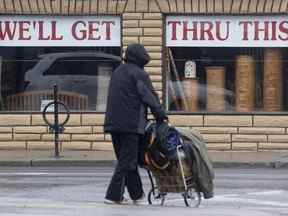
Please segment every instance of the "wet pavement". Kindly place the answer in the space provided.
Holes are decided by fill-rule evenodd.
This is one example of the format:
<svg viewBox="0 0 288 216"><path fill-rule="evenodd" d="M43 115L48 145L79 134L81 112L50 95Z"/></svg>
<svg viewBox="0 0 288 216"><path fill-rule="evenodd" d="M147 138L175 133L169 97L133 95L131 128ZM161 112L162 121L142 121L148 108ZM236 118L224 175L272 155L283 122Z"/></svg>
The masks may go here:
<svg viewBox="0 0 288 216"><path fill-rule="evenodd" d="M167 199L163 206L150 206L147 201L136 206L131 204L119 206L103 204L103 199L107 185L113 172L113 167L104 167L35 167L29 168L25 167L3 168L0 169L0 215L11 216L51 216L49 215L58 216L75 215L88 216L92 215L107 216L120 216L133 215L137 216L158 215L172 216L179 215L207 215L236 216L240 215L267 216L267 215L280 216L288 215L288 174L287 169L283 168L276 169L262 168L245 169L241 168L220 168L215 169L216 173L215 188L215 196L213 199L203 200L199 208L186 208L181 194L168 194ZM150 183L145 171L142 171L143 182L146 192L151 188Z"/></svg>

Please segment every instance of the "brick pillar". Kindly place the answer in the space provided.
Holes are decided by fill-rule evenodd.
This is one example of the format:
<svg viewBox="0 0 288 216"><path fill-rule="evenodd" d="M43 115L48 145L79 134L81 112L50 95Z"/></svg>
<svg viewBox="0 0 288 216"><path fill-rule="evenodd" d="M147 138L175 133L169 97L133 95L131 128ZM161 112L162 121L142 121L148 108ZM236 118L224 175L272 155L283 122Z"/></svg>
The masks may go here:
<svg viewBox="0 0 288 216"><path fill-rule="evenodd" d="M140 43L144 45L148 52L151 57L151 62L144 68L148 72L151 79L154 87L162 101L162 91L163 87L162 82L162 59L161 61L162 53L162 38L163 32L162 28L163 22L161 13L145 13L141 12L137 13L129 13L123 13L123 26L122 30L124 51L129 43Z"/></svg>

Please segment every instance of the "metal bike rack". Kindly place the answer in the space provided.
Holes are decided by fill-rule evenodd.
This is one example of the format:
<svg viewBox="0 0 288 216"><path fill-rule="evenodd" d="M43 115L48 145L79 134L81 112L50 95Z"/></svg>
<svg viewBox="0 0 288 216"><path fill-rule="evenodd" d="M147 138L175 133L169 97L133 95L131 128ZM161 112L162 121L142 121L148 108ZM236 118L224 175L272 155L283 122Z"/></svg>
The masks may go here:
<svg viewBox="0 0 288 216"><path fill-rule="evenodd" d="M49 131L54 132L55 153L54 157L58 158L60 157L59 152L59 134L64 132L64 128L65 130L64 126L68 121L70 117L70 112L68 108L63 102L59 101L58 100L58 86L56 85L54 85L54 96L53 94L54 100L48 103L43 110L42 115L43 119L45 122L49 127ZM62 123L59 123L59 105L63 106L64 108L64 112L62 112L66 114L66 117ZM47 118L47 114L52 112L48 112L48 108L51 106L54 106L53 112L54 118L54 122L50 122Z"/></svg>

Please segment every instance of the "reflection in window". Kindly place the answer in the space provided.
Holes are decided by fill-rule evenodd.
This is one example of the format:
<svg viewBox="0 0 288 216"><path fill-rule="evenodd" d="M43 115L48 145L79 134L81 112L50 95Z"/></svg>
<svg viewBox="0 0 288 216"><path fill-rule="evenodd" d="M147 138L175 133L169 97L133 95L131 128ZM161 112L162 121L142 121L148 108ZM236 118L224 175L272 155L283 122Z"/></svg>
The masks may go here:
<svg viewBox="0 0 288 216"><path fill-rule="evenodd" d="M288 51L282 48L208 48L200 47L190 48L178 47L176 48L167 48L167 97L167 106L170 111L182 111L195 112L199 111L218 112L230 112L275 111L286 111L288 107L287 100L287 84L288 80L287 73L287 65Z"/></svg>
<svg viewBox="0 0 288 216"><path fill-rule="evenodd" d="M59 98L72 110L88 110L105 111L109 83L112 71L120 64L120 48L79 48L68 47L56 48L13 47L7 48L2 47L0 50L0 55L1 89L2 100L4 103L2 110L19 110L40 111L41 103L45 100L53 99L53 84L59 85Z"/></svg>

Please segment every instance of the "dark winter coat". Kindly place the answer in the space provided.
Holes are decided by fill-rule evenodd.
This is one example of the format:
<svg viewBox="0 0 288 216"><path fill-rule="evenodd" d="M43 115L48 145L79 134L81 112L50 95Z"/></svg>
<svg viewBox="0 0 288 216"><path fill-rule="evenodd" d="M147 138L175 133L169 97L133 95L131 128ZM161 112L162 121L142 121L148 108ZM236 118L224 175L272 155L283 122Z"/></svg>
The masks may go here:
<svg viewBox="0 0 288 216"><path fill-rule="evenodd" d="M132 44L127 47L125 58L126 63L119 66L112 74L111 80L110 82L104 128L105 132L126 132L144 134L144 130L147 120L147 108L148 106L156 119L162 119L166 118L166 115L153 88L151 81L148 75L144 70L144 65L149 62L150 58L143 45L137 44Z"/></svg>

